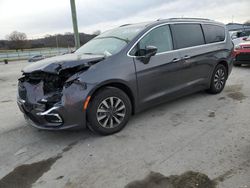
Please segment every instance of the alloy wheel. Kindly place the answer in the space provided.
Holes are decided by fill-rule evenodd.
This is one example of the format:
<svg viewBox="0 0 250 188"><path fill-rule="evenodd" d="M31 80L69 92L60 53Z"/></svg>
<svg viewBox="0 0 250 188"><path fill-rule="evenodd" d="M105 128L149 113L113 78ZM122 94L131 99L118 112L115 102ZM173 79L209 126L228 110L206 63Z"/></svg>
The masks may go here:
<svg viewBox="0 0 250 188"><path fill-rule="evenodd" d="M216 89L217 90L221 90L223 87L225 83L226 77L226 75L224 69L220 68L216 71L214 78L214 85Z"/></svg>
<svg viewBox="0 0 250 188"><path fill-rule="evenodd" d="M97 109L96 116L97 119L100 125L104 128L114 128L120 125L124 118L126 114L126 107L124 103L120 98L116 97L108 97L101 102Z"/></svg>

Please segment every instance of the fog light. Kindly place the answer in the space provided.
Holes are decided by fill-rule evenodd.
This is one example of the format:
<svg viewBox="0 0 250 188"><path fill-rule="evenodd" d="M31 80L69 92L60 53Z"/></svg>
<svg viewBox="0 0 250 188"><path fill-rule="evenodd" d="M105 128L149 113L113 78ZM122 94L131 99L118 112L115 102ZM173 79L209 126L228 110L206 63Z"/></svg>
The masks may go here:
<svg viewBox="0 0 250 188"><path fill-rule="evenodd" d="M61 117L58 113L54 112L52 112L60 107L53 107L48 110L44 112L41 112L37 113L37 115L45 117L46 120L51 123L58 123L56 124L60 123L63 123L63 121Z"/></svg>
<svg viewBox="0 0 250 188"><path fill-rule="evenodd" d="M49 115L45 115L46 122L47 121L51 123L62 123L62 121L61 117L57 114L47 114Z"/></svg>

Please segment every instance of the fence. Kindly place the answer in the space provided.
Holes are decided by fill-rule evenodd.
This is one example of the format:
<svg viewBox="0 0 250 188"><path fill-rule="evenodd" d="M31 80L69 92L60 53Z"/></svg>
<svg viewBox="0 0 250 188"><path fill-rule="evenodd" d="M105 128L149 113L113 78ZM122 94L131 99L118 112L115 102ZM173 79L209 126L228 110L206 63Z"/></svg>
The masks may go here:
<svg viewBox="0 0 250 188"><path fill-rule="evenodd" d="M0 50L0 62L5 60L6 58L8 61L19 60L23 60L28 59L36 55L43 55L46 57L50 57L62 54L71 52L74 49L66 48L40 48L38 49L31 49L17 50L19 51L13 50Z"/></svg>

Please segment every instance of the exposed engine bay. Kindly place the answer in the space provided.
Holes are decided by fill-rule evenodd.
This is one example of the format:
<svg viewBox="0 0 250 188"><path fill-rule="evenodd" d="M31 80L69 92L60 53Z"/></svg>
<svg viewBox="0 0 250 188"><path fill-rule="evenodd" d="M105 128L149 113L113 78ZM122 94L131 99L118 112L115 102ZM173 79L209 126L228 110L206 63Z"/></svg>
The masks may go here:
<svg viewBox="0 0 250 188"><path fill-rule="evenodd" d="M76 59L73 53L65 57L68 61L58 61L58 58L52 58L35 63L23 69L23 74L21 78L19 78L18 89L18 102L21 103L19 106L24 113L34 122L41 124L43 120L42 117L45 118L46 122L53 123L62 123L63 121L59 114L60 112L55 113L55 109L61 111L68 110L61 107L67 105L68 109L73 107L72 111L76 108L75 104L79 102L81 94L86 87L85 83L79 81L78 79L80 74L84 73L86 71L93 65L103 60L104 58L103 56L81 59Z"/></svg>
<svg viewBox="0 0 250 188"><path fill-rule="evenodd" d="M42 65L38 68L33 65L32 65L26 69L23 70L23 76L19 80L19 97L26 101L26 93L21 91L23 87L23 90L27 90L27 87L31 87L35 86L33 95L37 97L41 94L47 97L47 102L58 102L64 87L67 87L75 80L73 79L66 82L68 79L75 75L76 79L79 74L80 74L87 70L90 67L104 59L103 57L100 57L92 59L86 59L78 61L69 62L51 63L44 66ZM39 90L40 94L37 93L37 90ZM35 67L32 67L34 71L30 68L31 66ZM39 62L35 64L39 64Z"/></svg>

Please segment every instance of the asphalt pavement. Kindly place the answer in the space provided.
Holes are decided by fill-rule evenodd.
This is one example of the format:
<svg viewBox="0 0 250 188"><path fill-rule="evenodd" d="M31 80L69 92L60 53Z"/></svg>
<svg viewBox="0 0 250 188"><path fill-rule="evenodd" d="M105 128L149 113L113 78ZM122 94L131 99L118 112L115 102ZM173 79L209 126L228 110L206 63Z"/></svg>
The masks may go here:
<svg viewBox="0 0 250 188"><path fill-rule="evenodd" d="M167 176L181 174L187 171L201 172L217 182L217 188L250 188L250 86L249 82L250 74L250 67L234 67L224 91L218 95L210 95L204 92L199 92L159 106L133 116L125 129L115 135L103 137L94 134L87 130L55 131L41 131L31 127L26 123L16 104L17 78L21 76L21 69L29 63L23 62L11 62L7 65L0 64L0 187L31 187L76 188L80 187L87 188L121 188L133 180L142 179L151 171L158 172Z"/></svg>

